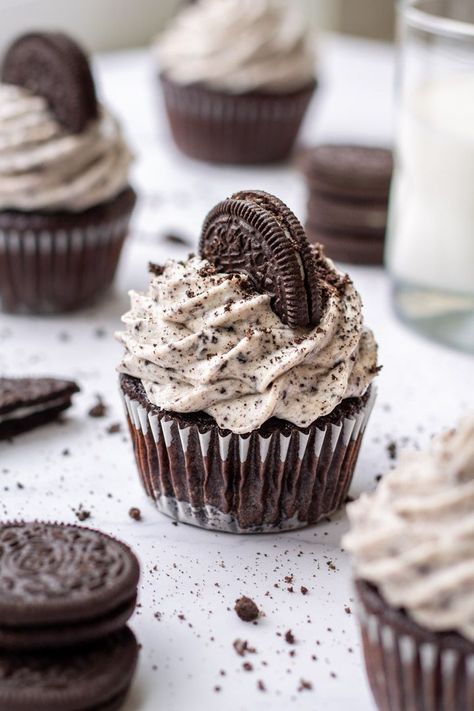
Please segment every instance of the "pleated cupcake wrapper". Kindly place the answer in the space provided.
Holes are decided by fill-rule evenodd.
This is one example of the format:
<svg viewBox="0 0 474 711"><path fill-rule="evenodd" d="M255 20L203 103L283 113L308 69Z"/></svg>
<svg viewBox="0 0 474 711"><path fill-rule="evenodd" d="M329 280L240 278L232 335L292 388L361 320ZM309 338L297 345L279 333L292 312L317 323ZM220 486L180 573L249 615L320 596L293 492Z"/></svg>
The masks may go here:
<svg viewBox="0 0 474 711"><path fill-rule="evenodd" d="M108 288L113 280L122 248L128 230L129 214L116 219L83 228L48 230L0 230L0 301L5 311L32 313L44 313L68 310L89 302L97 295Z"/></svg>
<svg viewBox="0 0 474 711"><path fill-rule="evenodd" d="M357 605L357 612L361 631L368 678L378 708L384 711L467 711L474 708L474 654L467 654L453 648L443 647L427 641L422 642L416 637L405 632L401 633L376 614L368 610L359 595Z"/></svg>
<svg viewBox="0 0 474 711"><path fill-rule="evenodd" d="M137 465L145 491L163 513L181 521L206 528L238 533L260 532L295 529L314 523L338 509L347 496L363 435L375 398L374 388L365 405L357 415L321 429L314 426L305 433L295 428L289 436L276 431L265 438L256 431L249 435L221 434L217 426L206 430L194 424L183 426L169 413L157 415L148 410L139 402L123 394Z"/></svg>
<svg viewBox="0 0 474 711"><path fill-rule="evenodd" d="M306 110L315 88L315 84L294 93L265 95L259 94L233 94L209 90L198 86L181 86L161 76L161 81L168 115L173 135L178 147L185 153L201 160L231 163L262 163L285 159L291 151Z"/></svg>

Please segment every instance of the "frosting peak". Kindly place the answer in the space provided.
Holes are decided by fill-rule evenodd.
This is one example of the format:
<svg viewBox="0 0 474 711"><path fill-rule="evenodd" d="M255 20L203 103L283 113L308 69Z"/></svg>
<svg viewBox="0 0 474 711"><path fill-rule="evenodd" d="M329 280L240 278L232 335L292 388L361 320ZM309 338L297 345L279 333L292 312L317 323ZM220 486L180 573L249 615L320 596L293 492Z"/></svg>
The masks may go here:
<svg viewBox="0 0 474 711"><path fill-rule="evenodd" d="M81 134L68 134L54 117L43 98L32 95L27 89L0 83L0 209L82 211L116 196L127 186L131 155L123 139L119 125L113 117L103 109L98 121L91 122Z"/></svg>
<svg viewBox="0 0 474 711"><path fill-rule="evenodd" d="M269 294L254 293L245 275L216 273L210 262L194 257L183 263L168 261L162 273L152 276L148 293L131 292L131 310L122 318L127 328L117 336L126 348L119 370L142 380L149 400L163 409L178 412L205 411L214 417L220 427L236 433L250 432L274 416L304 427L331 411L345 398L363 395L377 371L376 364L377 351L372 333L363 327L360 298L349 279L341 280L340 288L326 284L328 296L321 321L317 327L309 329L293 329L282 323L271 307ZM338 275L332 264L327 261L332 276Z"/></svg>
<svg viewBox="0 0 474 711"><path fill-rule="evenodd" d="M173 80L181 84L201 83L208 87L236 93L258 90L284 92L299 89L314 79L314 55L311 49L307 24L293 4L279 0L201 0L180 13L158 42L157 53L161 69Z"/></svg>
<svg viewBox="0 0 474 711"><path fill-rule="evenodd" d="M433 631L455 630L474 642L474 413L460 422L457 428L435 438L429 451L404 454L397 468L387 474L373 494L365 494L348 508L351 530L344 540L344 544L355 557L355 576L373 583L389 604L405 610L416 622Z"/></svg>

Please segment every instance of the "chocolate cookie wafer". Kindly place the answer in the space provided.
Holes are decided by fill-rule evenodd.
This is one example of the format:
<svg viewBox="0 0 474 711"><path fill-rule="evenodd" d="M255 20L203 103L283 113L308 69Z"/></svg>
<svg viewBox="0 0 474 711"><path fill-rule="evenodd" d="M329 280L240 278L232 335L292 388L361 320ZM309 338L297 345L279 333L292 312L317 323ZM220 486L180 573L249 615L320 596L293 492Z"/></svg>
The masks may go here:
<svg viewBox="0 0 474 711"><path fill-rule="evenodd" d="M306 327L318 325L321 309L321 298L312 251L302 226L294 214L281 200L263 191L245 190L234 194L214 207L205 219L200 240L200 253L220 271L246 273L257 290L271 294L273 308L282 321L293 327Z"/></svg>
<svg viewBox="0 0 474 711"><path fill-rule="evenodd" d="M78 648L43 650L39 653L24 652L8 653L2 649L0 653L0 709L11 711L114 711L122 706L130 686L138 658L138 646L135 637L129 628L125 628L101 640Z"/></svg>
<svg viewBox="0 0 474 711"><path fill-rule="evenodd" d="M88 123L98 117L98 107L93 78L88 59L78 44L67 35L57 32L32 32L23 35L14 41L5 55L1 72L1 79L4 83L17 85L29 90L35 95L44 97L56 118L69 133L80 133Z"/></svg>
<svg viewBox="0 0 474 711"><path fill-rule="evenodd" d="M16 650L76 646L105 636L124 627L135 607L139 574L139 564L134 554L125 544L98 531L78 526L35 522L30 523L14 522L0 525L0 648Z"/></svg>
<svg viewBox="0 0 474 711"><path fill-rule="evenodd" d="M78 385L72 381L49 378L20 378L0 377L0 440L11 437L56 419L59 414L71 406L72 402L72 396L79 391Z"/></svg>

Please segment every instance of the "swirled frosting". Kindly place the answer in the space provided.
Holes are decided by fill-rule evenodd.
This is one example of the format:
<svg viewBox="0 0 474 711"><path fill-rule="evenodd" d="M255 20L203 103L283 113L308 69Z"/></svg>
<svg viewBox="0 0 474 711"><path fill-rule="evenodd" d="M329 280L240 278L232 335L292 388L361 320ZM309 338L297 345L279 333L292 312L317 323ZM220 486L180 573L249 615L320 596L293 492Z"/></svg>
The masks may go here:
<svg viewBox="0 0 474 711"><path fill-rule="evenodd" d="M458 429L442 435L433 441L430 451L405 454L397 468L387 474L373 494L365 494L348 507L351 529L343 544L355 557L355 576L375 584L383 598L392 606L403 609L419 624L434 631L453 630L474 641L474 413L459 423Z"/></svg>
<svg viewBox="0 0 474 711"><path fill-rule="evenodd" d="M320 324L312 329L293 329L283 324L272 310L269 295L253 292L245 275L216 273L209 262L193 257L186 262L169 261L161 274L152 275L148 293L131 292L131 310L122 318L127 328L116 336L125 345L125 353L118 370L140 379L151 402L164 409L182 413L204 411L213 416L220 427L239 433L251 432L274 415L300 426L309 425L317 418L330 412L345 398L362 395L377 372L377 350L372 333L363 326L360 298L349 279L338 273L328 260L327 265L332 278L326 285L327 299Z"/></svg>
<svg viewBox="0 0 474 711"><path fill-rule="evenodd" d="M202 84L211 88L237 93L257 90L283 92L299 89L307 84L314 78L315 60L310 44L307 24L292 3L282 2L278 0L202 0L183 11L175 18L174 22L157 43L157 56L161 69L170 78L180 84Z"/></svg>
<svg viewBox="0 0 474 711"><path fill-rule="evenodd" d="M125 143L119 125L103 108L99 120L88 125L85 131L79 134L68 134L56 120L42 97L35 96L25 89L0 83L0 209L15 209L24 211L43 210L80 211L111 199L120 193L127 185L131 155Z"/></svg>

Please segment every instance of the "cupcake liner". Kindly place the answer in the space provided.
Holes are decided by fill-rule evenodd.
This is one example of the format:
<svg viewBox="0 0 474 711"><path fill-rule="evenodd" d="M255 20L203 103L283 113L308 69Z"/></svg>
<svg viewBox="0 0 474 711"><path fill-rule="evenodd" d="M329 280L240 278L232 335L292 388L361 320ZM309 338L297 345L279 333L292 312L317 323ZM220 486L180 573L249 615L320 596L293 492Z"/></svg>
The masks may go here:
<svg viewBox="0 0 474 711"><path fill-rule="evenodd" d="M384 603L373 605L374 595L381 600L377 592L373 592L366 583L358 581L356 585L358 601L358 613L367 673L371 689L378 708L382 710L393 711L464 711L474 708L474 645L455 633L434 633L424 629L410 620L400 611L392 610L390 615L385 614L388 606Z"/></svg>
<svg viewBox="0 0 474 711"><path fill-rule="evenodd" d="M127 235L129 222L135 199L134 193L116 210L97 210L97 222L81 219L79 215L75 226L73 216L69 215L61 227L61 217L50 219L46 216L42 225L40 215L37 222L32 215L30 228L28 215L22 216L22 223L17 225L13 219L11 227L3 223L0 229L0 302L4 311L16 313L51 313L69 311L90 303L112 284L124 241Z"/></svg>
<svg viewBox="0 0 474 711"><path fill-rule="evenodd" d="M238 533L263 532L301 528L331 514L341 506L347 496L363 435L375 398L375 389L354 415L342 418L339 423L318 427L318 420L305 430L293 426L288 434L277 428L265 436L259 430L243 435L234 434L219 427L187 422L170 412L160 411L152 405L146 406L122 388L122 392L137 465L143 486L160 511L178 520L205 528Z"/></svg>
<svg viewBox="0 0 474 711"><path fill-rule="evenodd" d="M283 160L290 154L306 110L316 87L316 81L312 82L298 91L280 94L275 93L269 94L253 92L242 94L233 94L211 90L199 85L181 86L161 74L161 83L167 112L174 140L183 153L200 160L220 163L257 164Z"/></svg>

